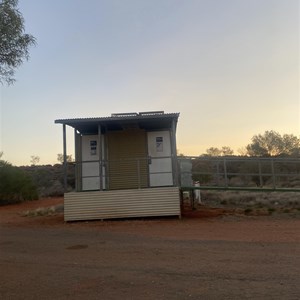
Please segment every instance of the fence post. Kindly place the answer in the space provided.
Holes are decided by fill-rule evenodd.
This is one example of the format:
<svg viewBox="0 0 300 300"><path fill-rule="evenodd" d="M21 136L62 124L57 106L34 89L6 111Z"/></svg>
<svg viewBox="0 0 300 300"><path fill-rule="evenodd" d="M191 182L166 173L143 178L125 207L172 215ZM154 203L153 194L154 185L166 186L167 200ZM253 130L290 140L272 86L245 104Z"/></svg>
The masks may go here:
<svg viewBox="0 0 300 300"><path fill-rule="evenodd" d="M259 172L259 177L260 187L262 188L263 187L262 174L261 165L261 161L259 158L258 162Z"/></svg>
<svg viewBox="0 0 300 300"><path fill-rule="evenodd" d="M273 188L276 189L275 174L274 165L274 161L272 157L271 161L271 165L272 179Z"/></svg>
<svg viewBox="0 0 300 300"><path fill-rule="evenodd" d="M227 189L228 185L227 170L226 162L226 160L225 156L223 160L224 168L224 172L225 186Z"/></svg>
<svg viewBox="0 0 300 300"><path fill-rule="evenodd" d="M221 185L220 184L219 180L220 178L219 179L220 175L220 169L219 162L217 159L217 179L216 177L217 181L217 186Z"/></svg>

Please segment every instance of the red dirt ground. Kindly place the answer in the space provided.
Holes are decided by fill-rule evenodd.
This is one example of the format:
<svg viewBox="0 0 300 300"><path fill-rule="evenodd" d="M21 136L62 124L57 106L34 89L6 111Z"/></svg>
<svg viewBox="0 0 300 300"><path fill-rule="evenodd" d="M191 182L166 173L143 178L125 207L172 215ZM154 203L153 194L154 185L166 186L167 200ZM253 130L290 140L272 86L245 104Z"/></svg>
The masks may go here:
<svg viewBox="0 0 300 300"><path fill-rule="evenodd" d="M41 225L41 224L45 225L62 224L63 222L63 214L58 214L50 216L30 217L23 217L24 212L28 211L32 211L39 208L49 207L58 205L63 204L63 197L58 197L56 198L46 198L38 200L32 201L28 201L21 203L10 205L0 206L0 225L12 225L16 226L21 225L19 226L34 225Z"/></svg>
<svg viewBox="0 0 300 300"><path fill-rule="evenodd" d="M270 242L274 241L283 242L300 242L300 218L292 218L285 215L281 217L233 215L229 212L221 208L216 208L202 207L197 210L187 210L183 212L181 221L177 218L156 218L115 220L97 221L74 222L66 223L63 218L63 213L56 213L52 215L31 217L29 216L24 216L24 212L63 204L63 197L56 198L48 198L12 205L4 206L0 206L0 226L19 227L37 227L45 226L69 228L89 227L102 229L115 232L120 232L138 234L171 238L194 239L203 239L210 240L217 239L237 241L263 241Z"/></svg>
<svg viewBox="0 0 300 300"><path fill-rule="evenodd" d="M134 299L162 299L193 299L299 299L300 291L299 271L300 263L300 219L287 214L278 216L261 216L229 215L227 210L202 207L197 211L186 211L181 219L175 218L152 218L64 223L62 212L51 215L31 217L24 216L24 212L63 204L63 198L51 198L14 205L0 207L0 266L0 299L7 299Z"/></svg>

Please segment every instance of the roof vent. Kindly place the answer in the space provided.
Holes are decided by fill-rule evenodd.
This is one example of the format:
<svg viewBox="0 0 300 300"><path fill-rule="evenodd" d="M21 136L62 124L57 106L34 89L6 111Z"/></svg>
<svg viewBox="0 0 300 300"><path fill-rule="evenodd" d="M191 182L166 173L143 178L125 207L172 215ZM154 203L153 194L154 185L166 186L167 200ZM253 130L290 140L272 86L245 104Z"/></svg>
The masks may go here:
<svg viewBox="0 0 300 300"><path fill-rule="evenodd" d="M164 111L149 111L147 112L139 112L139 115L142 116L158 115L164 114Z"/></svg>

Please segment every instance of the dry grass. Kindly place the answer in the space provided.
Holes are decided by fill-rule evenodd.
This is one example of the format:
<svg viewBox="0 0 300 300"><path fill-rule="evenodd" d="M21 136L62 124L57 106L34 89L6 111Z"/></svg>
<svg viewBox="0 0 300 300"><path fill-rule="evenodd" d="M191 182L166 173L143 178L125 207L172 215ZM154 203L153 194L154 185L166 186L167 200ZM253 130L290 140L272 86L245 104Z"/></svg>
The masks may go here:
<svg viewBox="0 0 300 300"><path fill-rule="evenodd" d="M300 193L292 192L248 192L222 191L201 191L201 197L202 205L212 207L223 208L227 210L231 210L234 212L242 212L246 215L261 215L288 214L295 215L300 217Z"/></svg>
<svg viewBox="0 0 300 300"><path fill-rule="evenodd" d="M49 216L54 215L63 211L63 205L58 205L56 206L44 207L40 207L36 209L32 210L28 210L21 213L22 216L27 217L47 216Z"/></svg>

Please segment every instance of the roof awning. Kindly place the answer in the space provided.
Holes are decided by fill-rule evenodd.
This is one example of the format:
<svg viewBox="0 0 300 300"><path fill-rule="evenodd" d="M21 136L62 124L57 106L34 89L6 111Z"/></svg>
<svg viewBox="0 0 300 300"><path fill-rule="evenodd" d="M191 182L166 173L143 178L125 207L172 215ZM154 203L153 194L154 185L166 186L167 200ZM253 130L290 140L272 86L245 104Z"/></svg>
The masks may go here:
<svg viewBox="0 0 300 300"><path fill-rule="evenodd" d="M84 118L64 119L59 119L55 120L55 123L60 124L64 124L74 128L82 134L96 134L100 125L103 131L121 130L125 129L138 128L148 130L152 130L167 129L172 128L174 121L176 126L179 115L179 113L165 113L162 111L155 111L151 112L129 113L117 113L113 114L109 117Z"/></svg>

